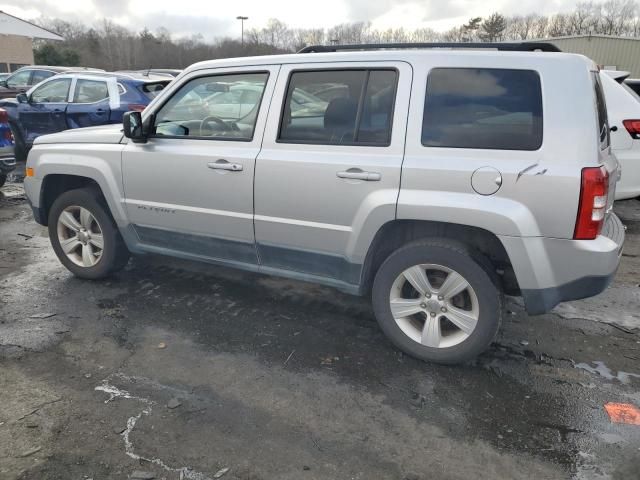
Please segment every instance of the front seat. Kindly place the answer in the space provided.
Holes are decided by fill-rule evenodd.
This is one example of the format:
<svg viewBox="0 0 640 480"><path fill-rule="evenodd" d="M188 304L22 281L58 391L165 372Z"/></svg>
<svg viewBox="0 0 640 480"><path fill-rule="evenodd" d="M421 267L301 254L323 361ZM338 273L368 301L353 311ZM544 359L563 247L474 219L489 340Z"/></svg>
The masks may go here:
<svg viewBox="0 0 640 480"><path fill-rule="evenodd" d="M324 118L324 127L327 133L328 140L332 143L352 143L358 107L357 101L350 97L340 97L330 101L325 111Z"/></svg>

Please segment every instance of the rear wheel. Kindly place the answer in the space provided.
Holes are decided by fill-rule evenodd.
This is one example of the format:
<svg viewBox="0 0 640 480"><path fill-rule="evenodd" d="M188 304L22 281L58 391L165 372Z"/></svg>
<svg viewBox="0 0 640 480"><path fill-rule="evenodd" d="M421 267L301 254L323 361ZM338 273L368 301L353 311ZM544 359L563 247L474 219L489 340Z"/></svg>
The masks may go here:
<svg viewBox="0 0 640 480"><path fill-rule="evenodd" d="M111 216L100 194L91 188L67 191L56 199L51 208L48 221L49 235L54 251L63 265L75 275L82 278L95 279L103 278L124 267L129 260L129 253Z"/></svg>
<svg viewBox="0 0 640 480"><path fill-rule="evenodd" d="M502 295L487 269L482 267L487 262L463 245L445 240L432 240L411 243L391 254L380 267L374 280L372 299L375 314L382 329L392 342L405 353L424 360L448 364L460 363L471 359L486 349L494 339L499 329L502 315Z"/></svg>

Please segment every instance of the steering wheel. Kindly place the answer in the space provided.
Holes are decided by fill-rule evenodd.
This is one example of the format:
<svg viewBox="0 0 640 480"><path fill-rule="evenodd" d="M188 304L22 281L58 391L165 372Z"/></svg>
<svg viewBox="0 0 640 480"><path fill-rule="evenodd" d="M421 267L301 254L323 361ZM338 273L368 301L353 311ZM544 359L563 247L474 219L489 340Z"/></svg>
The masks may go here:
<svg viewBox="0 0 640 480"><path fill-rule="evenodd" d="M215 116L208 116L203 119L200 124L200 134L202 137L203 133L203 127L208 123L213 122L219 125L223 128L223 131L227 132L232 130L232 127L219 117Z"/></svg>

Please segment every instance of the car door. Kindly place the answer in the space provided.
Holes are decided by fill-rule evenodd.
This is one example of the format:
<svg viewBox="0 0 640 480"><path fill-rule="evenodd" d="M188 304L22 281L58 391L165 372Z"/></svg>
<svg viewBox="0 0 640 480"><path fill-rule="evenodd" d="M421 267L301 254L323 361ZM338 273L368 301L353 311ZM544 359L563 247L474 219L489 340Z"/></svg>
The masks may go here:
<svg viewBox="0 0 640 480"><path fill-rule="evenodd" d="M75 77L72 88L72 101L68 106L66 112L67 123L70 128L78 128L108 124L110 120L111 104L115 102L119 103L119 95L115 79L112 79L113 86L110 90L107 79Z"/></svg>
<svg viewBox="0 0 640 480"><path fill-rule="evenodd" d="M128 143L124 149L122 163L126 207L129 218L137 233L142 249L186 255L193 257L257 264L253 223L253 183L255 160L260 149L268 109L279 66L259 66L249 68L217 69L193 72L176 85L171 85L164 99L144 112L144 122L151 122L151 136L146 143ZM249 114L221 119L214 107L202 102L194 102L194 91L220 92L221 88L247 83L257 86L263 91Z"/></svg>
<svg viewBox="0 0 640 480"><path fill-rule="evenodd" d="M394 218L399 186L412 73L410 65L402 62L285 64L281 69L262 148L256 163L255 198L255 234L261 264L266 268L284 269L327 278L357 286L368 246L377 229ZM321 98L311 92L333 88L335 95Z"/></svg>
<svg viewBox="0 0 640 480"><path fill-rule="evenodd" d="M23 131L24 141L30 145L36 137L45 134L58 132L67 129L65 113L68 104L71 79L67 77L63 78L53 78L38 85L30 92L27 103L18 103L18 118Z"/></svg>

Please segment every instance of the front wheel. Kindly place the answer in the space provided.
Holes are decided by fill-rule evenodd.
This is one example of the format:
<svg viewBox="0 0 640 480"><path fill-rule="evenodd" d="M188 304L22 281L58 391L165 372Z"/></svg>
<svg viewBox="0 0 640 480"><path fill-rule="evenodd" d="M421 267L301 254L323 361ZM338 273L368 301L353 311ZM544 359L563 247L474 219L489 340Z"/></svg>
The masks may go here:
<svg viewBox="0 0 640 480"><path fill-rule="evenodd" d="M54 202L50 210L48 221L49 234L52 246L61 263L76 276L89 279L98 279L106 277L125 266L129 258L129 253L111 216L99 192L91 188L84 188L66 192L59 196Z"/></svg>
<svg viewBox="0 0 640 480"><path fill-rule="evenodd" d="M0 174L0 187L4 186L4 183L5 185L7 179L7 175L5 174Z"/></svg>
<svg viewBox="0 0 640 480"><path fill-rule="evenodd" d="M500 327L502 315L502 294L483 265L483 259L463 245L449 240L424 240L411 243L395 251L381 265L374 280L372 295L373 308L380 327L391 341L404 352L419 359L446 364L456 364L470 360L485 350L494 339Z"/></svg>

